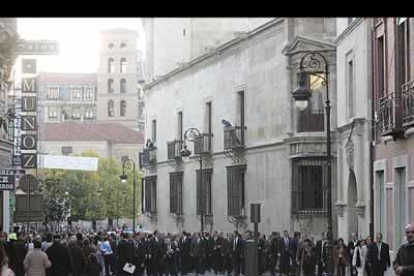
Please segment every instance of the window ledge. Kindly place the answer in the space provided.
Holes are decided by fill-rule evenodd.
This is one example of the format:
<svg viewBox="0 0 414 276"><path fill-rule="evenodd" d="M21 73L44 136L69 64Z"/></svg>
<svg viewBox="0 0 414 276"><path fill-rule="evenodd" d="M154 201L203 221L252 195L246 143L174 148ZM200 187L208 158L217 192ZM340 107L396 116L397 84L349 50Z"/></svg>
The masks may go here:
<svg viewBox="0 0 414 276"><path fill-rule="evenodd" d="M413 135L414 135L414 126L409 128L404 132L404 137L407 138L408 138Z"/></svg>

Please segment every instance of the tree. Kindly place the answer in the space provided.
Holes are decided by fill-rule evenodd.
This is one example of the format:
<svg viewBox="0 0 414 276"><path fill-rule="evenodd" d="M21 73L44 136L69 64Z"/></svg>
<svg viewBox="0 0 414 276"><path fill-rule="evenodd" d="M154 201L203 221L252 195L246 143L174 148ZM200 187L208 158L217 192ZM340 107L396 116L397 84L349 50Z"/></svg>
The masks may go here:
<svg viewBox="0 0 414 276"><path fill-rule="evenodd" d="M133 171L129 168L124 171L128 176L127 183L120 183L119 177L122 173L122 162L113 158L99 158L98 172L67 170L55 170L47 169L43 170L43 176L45 184L49 178L54 180L49 182L57 183L50 192L45 192L45 209L48 213L47 218L53 221L57 221L61 217L54 214L58 211L60 212L63 201L54 193L64 194L67 190L67 194L64 201L66 210L70 209L69 221L86 220L93 221L106 218L110 222L117 218L117 201L119 198L119 217L125 217L132 218L133 212ZM136 211L140 210L139 205L141 194L140 178L143 176L139 171L136 171L136 179L137 183L136 192L136 198L137 202ZM98 157L97 153L90 151L82 152L81 156L86 157Z"/></svg>

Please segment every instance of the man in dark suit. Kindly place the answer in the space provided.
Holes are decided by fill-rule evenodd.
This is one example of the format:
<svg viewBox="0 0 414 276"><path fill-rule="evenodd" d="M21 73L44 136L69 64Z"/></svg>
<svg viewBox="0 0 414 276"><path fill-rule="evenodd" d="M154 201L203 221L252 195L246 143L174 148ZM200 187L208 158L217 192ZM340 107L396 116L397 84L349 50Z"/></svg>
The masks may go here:
<svg viewBox="0 0 414 276"><path fill-rule="evenodd" d="M48 275L55 275L66 276L70 274L68 273L73 273L73 268L70 259L69 251L67 247L63 246L60 241L60 235L54 235L53 240L54 238L53 244L46 250L46 254L47 254L49 259L52 263L52 265L48 271Z"/></svg>
<svg viewBox="0 0 414 276"><path fill-rule="evenodd" d="M271 237L269 249L270 259L270 272L272 276L276 275L275 272L277 264L280 247L280 233L278 232L273 232Z"/></svg>
<svg viewBox="0 0 414 276"><path fill-rule="evenodd" d="M369 245L367 258L368 260L368 264L372 272L372 276L384 276L384 272L391 266L389 250L389 245L383 242L382 241L382 234L377 232L376 238L376 242Z"/></svg>
<svg viewBox="0 0 414 276"><path fill-rule="evenodd" d="M179 246L181 261L181 274L186 276L189 271L190 273L191 261L190 251L191 245L191 239L190 234L184 231L183 230L183 235L179 242Z"/></svg>
<svg viewBox="0 0 414 276"><path fill-rule="evenodd" d="M358 236L356 233L352 233L352 237L348 244L347 249L348 247L348 260L352 260L355 248L357 246L358 240ZM352 264L352 261L350 261L350 276L356 276L357 274L357 273L356 266L355 268Z"/></svg>
<svg viewBox="0 0 414 276"><path fill-rule="evenodd" d="M134 242L133 242L131 234L126 233L122 233L122 240L118 243L117 250L118 262L119 266L118 267L119 275L123 275L128 276L127 272L123 271L123 269L126 263L128 263L132 264L134 260L135 250Z"/></svg>
<svg viewBox="0 0 414 276"><path fill-rule="evenodd" d="M223 270L223 260L222 253L223 241L223 237L221 232L219 233L215 231L213 239L214 244L213 248L212 259L213 269L216 275L221 273Z"/></svg>
<svg viewBox="0 0 414 276"><path fill-rule="evenodd" d="M244 257L244 242L241 236L238 232L239 231L234 231L234 237L232 241L232 254L233 272L233 276L239 276L242 271L243 273Z"/></svg>
<svg viewBox="0 0 414 276"><path fill-rule="evenodd" d="M316 254L318 270L317 273L318 276L322 276L322 275L325 271L325 266L327 258L326 253L327 253L326 248L327 239L326 238L326 234L324 233L322 233L321 238L316 244Z"/></svg>
<svg viewBox="0 0 414 276"><path fill-rule="evenodd" d="M293 266L294 250L294 242L292 238L290 238L287 230L285 230L283 234L285 234L284 235L280 242L280 248L279 252L280 256L280 273L283 275L290 275L291 267L291 263Z"/></svg>

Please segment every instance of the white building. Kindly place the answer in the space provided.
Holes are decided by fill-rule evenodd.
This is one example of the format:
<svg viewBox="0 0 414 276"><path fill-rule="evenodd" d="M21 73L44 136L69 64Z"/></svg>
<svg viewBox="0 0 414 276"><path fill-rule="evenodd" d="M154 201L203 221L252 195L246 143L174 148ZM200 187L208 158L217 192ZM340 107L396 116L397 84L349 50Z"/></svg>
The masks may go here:
<svg viewBox="0 0 414 276"><path fill-rule="evenodd" d="M337 18L337 38L335 42L337 49L337 85L338 127L337 131L338 137L337 151L338 157L338 198L336 205L338 209L338 235L346 240L351 238L351 233L358 233L361 238L367 237L370 233L371 211L372 163L371 148L374 123L371 119L372 105L372 72L371 68L372 56L371 42L372 28L371 19L357 18Z"/></svg>
<svg viewBox="0 0 414 276"><path fill-rule="evenodd" d="M250 217L250 203L260 203L262 219L259 228L262 233L287 230L317 235L326 230L326 191L323 180L326 139L323 109L322 87L312 86L314 91L308 109L299 113L290 92L297 86L298 61L306 50L321 50L331 63L330 90L332 105L332 131L336 126L336 57L333 42L336 30L336 20L328 18L276 18L240 36L218 45L213 52L209 52L189 61L186 65L169 72L146 85L146 139L151 139L157 149L147 149L144 153L146 162L145 205L145 228L167 231L187 230L192 232L200 229L201 209L206 216L205 225L207 230L216 229L224 231L251 228ZM191 127L195 127L205 134L195 141L196 148L191 142L185 141L193 155L187 163L180 156L184 131ZM336 151L332 159L333 204L336 200ZM195 151L202 155L203 185L200 180L199 159L194 156ZM157 55L157 47L147 47L148 55ZM223 118L232 123L232 127L224 128L221 122ZM174 48L174 44L166 49Z"/></svg>

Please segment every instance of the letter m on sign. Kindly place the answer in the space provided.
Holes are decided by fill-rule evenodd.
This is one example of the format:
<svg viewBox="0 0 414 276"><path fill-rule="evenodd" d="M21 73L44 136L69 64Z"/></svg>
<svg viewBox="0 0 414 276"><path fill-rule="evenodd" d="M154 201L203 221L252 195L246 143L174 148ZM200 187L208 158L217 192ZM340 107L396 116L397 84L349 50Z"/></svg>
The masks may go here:
<svg viewBox="0 0 414 276"><path fill-rule="evenodd" d="M37 154L22 154L21 157L21 162L22 168L33 169L37 168Z"/></svg>
<svg viewBox="0 0 414 276"><path fill-rule="evenodd" d="M35 92L36 90L36 85L35 78L22 78L22 92Z"/></svg>

